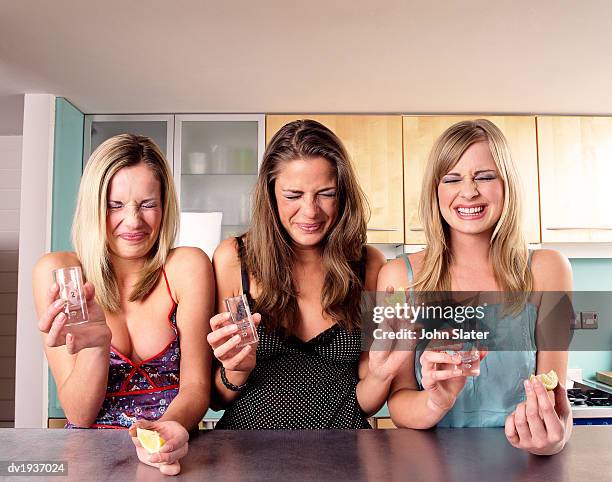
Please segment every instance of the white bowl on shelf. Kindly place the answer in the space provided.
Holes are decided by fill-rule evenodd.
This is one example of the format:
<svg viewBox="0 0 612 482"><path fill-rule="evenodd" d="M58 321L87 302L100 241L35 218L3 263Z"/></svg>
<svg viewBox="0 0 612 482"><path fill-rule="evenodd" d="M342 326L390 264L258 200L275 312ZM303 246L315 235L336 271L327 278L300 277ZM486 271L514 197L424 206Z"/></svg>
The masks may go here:
<svg viewBox="0 0 612 482"><path fill-rule="evenodd" d="M188 156L188 160L189 174L206 174L209 170L209 162L207 154L204 152L191 152Z"/></svg>

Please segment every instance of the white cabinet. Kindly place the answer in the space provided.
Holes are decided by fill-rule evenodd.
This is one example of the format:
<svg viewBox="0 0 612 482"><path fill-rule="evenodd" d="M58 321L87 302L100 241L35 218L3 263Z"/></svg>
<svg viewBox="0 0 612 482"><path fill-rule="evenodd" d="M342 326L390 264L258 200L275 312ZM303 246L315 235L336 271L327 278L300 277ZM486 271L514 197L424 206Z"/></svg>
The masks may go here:
<svg viewBox="0 0 612 482"><path fill-rule="evenodd" d="M173 163L174 125L174 115L86 115L84 125L84 145L83 165L85 165L90 155L101 143L113 136L126 133L147 136L154 140L166 157L171 167Z"/></svg>
<svg viewBox="0 0 612 482"><path fill-rule="evenodd" d="M251 197L265 145L264 132L264 115L176 115L175 119L174 162L174 174L181 207L181 233L179 245L197 245L211 255L219 240L244 233L250 224L251 214Z"/></svg>

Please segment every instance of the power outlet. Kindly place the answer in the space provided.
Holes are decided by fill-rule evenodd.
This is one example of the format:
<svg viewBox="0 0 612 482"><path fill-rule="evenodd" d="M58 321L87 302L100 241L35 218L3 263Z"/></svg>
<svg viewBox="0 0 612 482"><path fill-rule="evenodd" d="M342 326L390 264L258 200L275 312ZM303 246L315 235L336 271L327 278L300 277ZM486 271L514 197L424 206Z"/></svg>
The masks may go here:
<svg viewBox="0 0 612 482"><path fill-rule="evenodd" d="M573 317L570 320L570 330L577 330L582 328L581 319L581 315L579 311L578 313L574 313Z"/></svg>
<svg viewBox="0 0 612 482"><path fill-rule="evenodd" d="M580 311L581 316L582 328L585 329L598 329L598 319L599 313L591 311Z"/></svg>

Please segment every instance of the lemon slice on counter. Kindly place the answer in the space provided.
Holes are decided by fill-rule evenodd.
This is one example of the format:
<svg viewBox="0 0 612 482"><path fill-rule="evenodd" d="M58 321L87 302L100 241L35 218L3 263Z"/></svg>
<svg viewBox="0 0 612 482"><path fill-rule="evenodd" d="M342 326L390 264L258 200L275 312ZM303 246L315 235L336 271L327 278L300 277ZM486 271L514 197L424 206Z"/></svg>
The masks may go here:
<svg viewBox="0 0 612 482"><path fill-rule="evenodd" d="M558 382L558 376L554 370L550 370L548 373L542 374L536 375L538 376L531 375L530 380L537 378L544 386L548 390L553 390L557 386Z"/></svg>
<svg viewBox="0 0 612 482"><path fill-rule="evenodd" d="M156 431L139 428L137 426L137 437L139 441L145 450L150 454L159 452L160 448L165 444L165 440Z"/></svg>

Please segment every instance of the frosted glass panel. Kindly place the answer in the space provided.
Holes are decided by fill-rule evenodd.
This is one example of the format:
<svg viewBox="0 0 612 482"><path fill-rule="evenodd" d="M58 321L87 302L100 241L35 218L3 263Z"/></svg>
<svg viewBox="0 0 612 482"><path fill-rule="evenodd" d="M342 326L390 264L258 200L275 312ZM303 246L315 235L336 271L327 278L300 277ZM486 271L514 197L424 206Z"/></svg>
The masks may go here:
<svg viewBox="0 0 612 482"><path fill-rule="evenodd" d="M85 153L86 160L93 151L103 142L113 136L124 133L148 136L153 139L163 153L168 157L167 134L168 126L166 121L93 121L91 128L91 147L90 152Z"/></svg>
<svg viewBox="0 0 612 482"><path fill-rule="evenodd" d="M186 212L222 212L222 238L239 234L247 230L250 223L251 207L251 194L257 178L258 161L257 159L258 125L257 121L182 121L181 126L181 188L181 211Z"/></svg>

